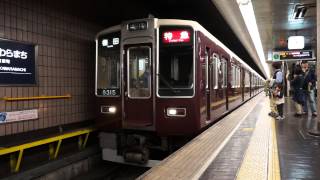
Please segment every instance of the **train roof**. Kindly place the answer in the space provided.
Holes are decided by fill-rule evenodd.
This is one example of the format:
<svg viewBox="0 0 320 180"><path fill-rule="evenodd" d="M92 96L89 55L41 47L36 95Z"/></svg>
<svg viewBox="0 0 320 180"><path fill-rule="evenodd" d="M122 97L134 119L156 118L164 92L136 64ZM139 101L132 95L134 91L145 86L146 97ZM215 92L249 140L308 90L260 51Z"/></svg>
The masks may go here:
<svg viewBox="0 0 320 180"><path fill-rule="evenodd" d="M195 31L199 31L201 32L210 39L226 51L230 56L235 58L238 61L244 65L244 67L252 72L257 76L262 79L264 79L254 70L246 63L239 57L234 53L220 41L215 37L196 21L189 20L171 19L161 19L153 18L155 22L154 24L154 28L157 28L162 25L178 25L191 26ZM96 39L102 34L109 33L121 30L121 25L117 25L105 29L96 34ZM137 19L139 20L132 20L135 21L141 21L141 19ZM124 23L131 22L133 21L126 21L128 22L124 22Z"/></svg>

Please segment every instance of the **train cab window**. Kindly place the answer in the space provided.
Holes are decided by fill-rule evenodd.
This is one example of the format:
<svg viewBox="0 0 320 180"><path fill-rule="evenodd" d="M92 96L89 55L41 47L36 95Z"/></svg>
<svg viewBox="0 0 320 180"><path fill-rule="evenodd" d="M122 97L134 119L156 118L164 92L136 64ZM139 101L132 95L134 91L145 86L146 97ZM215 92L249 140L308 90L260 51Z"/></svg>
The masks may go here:
<svg viewBox="0 0 320 180"><path fill-rule="evenodd" d="M192 46L169 46L167 47L161 47L159 54L159 62L158 60L159 67L157 76L158 84L158 96L193 96L194 92L194 69L193 54L193 50Z"/></svg>
<svg viewBox="0 0 320 180"><path fill-rule="evenodd" d="M112 34L103 35L97 39L97 44L98 52L96 62L96 95L101 96L120 96L120 50L119 39L120 33L110 33Z"/></svg>
<svg viewBox="0 0 320 180"><path fill-rule="evenodd" d="M128 48L127 57L128 65L129 63L128 70L128 94L130 98L147 98L151 97L151 48L146 46L141 46L143 47L134 47Z"/></svg>

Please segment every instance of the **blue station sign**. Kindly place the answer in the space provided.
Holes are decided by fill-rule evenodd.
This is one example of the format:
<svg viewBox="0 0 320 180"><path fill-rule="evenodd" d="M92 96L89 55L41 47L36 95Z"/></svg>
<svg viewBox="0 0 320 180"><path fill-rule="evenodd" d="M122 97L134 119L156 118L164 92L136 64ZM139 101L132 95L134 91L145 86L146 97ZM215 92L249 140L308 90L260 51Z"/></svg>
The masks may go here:
<svg viewBox="0 0 320 180"><path fill-rule="evenodd" d="M35 56L35 45L1 39L0 40L0 85L36 85L36 77Z"/></svg>

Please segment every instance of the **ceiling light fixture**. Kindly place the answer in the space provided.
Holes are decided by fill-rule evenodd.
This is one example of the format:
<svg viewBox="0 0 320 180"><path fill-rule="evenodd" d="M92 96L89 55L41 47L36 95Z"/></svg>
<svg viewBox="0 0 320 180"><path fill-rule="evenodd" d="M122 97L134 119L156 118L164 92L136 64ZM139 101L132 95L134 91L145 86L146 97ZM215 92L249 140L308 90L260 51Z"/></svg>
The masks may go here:
<svg viewBox="0 0 320 180"><path fill-rule="evenodd" d="M304 38L304 36L290 36L288 39L288 49L303 49L305 45Z"/></svg>
<svg viewBox="0 0 320 180"><path fill-rule="evenodd" d="M243 18L246 25L248 31L251 37L251 39L254 45L259 58L262 65L268 78L270 77L270 73L269 66L267 65L262 45L261 40L258 29L254 12L253 7L251 0L237 0L238 5Z"/></svg>

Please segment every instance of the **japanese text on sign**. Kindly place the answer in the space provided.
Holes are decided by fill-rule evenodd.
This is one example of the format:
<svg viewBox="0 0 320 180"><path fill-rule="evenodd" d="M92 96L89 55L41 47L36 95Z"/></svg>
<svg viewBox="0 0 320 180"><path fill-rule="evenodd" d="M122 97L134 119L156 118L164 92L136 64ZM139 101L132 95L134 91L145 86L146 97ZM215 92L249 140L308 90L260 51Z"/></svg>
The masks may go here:
<svg viewBox="0 0 320 180"><path fill-rule="evenodd" d="M163 33L163 43L175 43L190 42L190 32L185 30L179 30L175 31L167 31Z"/></svg>

